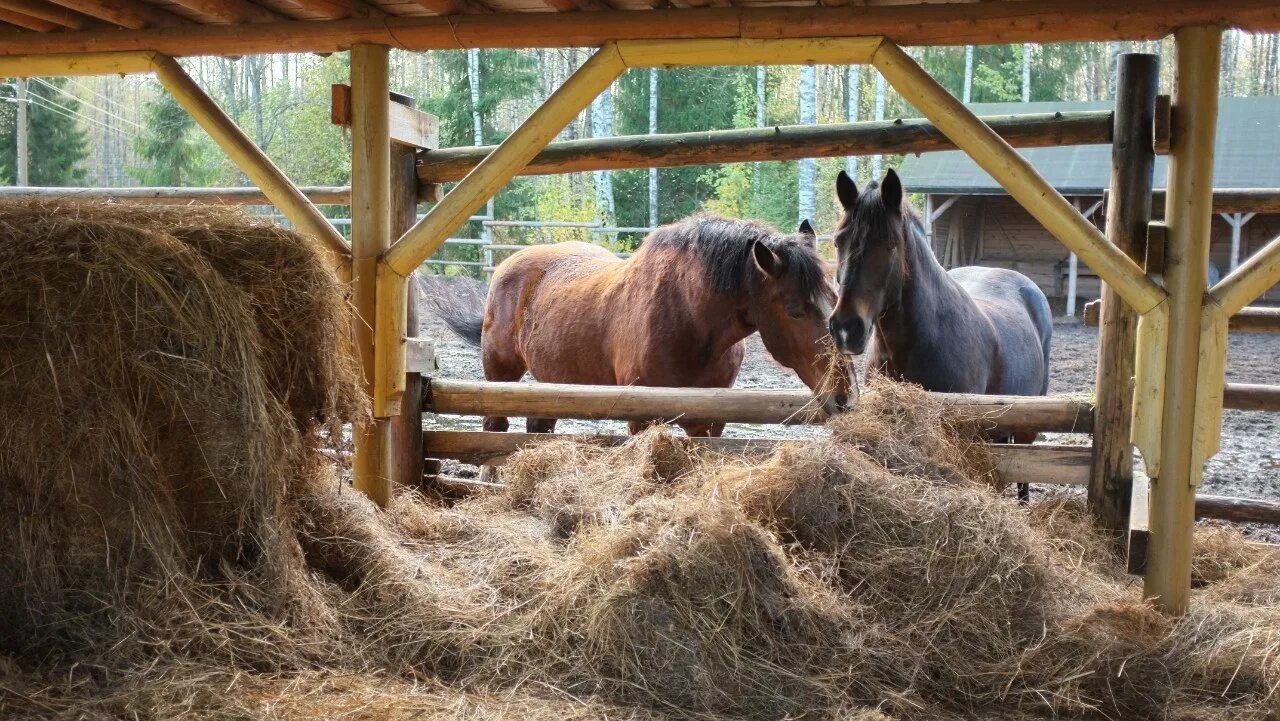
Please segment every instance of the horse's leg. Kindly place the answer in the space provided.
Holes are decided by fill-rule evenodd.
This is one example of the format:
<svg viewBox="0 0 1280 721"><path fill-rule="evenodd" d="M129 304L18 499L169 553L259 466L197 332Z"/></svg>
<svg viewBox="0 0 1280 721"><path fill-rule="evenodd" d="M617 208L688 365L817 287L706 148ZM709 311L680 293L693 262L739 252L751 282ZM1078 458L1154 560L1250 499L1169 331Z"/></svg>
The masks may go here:
<svg viewBox="0 0 1280 721"><path fill-rule="evenodd" d="M482 364L486 381L501 382L509 382L520 381L527 369L522 359L515 352L504 352L501 342L491 342L491 338L486 338L482 351ZM482 430L490 432L506 432L509 428L509 421L507 417L485 416L482 421ZM497 468L490 465L483 465L480 471L479 480L492 483L499 482Z"/></svg>
<svg viewBox="0 0 1280 721"><path fill-rule="evenodd" d="M724 424L680 424L689 437L717 437L723 432Z"/></svg>
<svg viewBox="0 0 1280 721"><path fill-rule="evenodd" d="M637 435L653 425L656 425L655 422L647 421L630 421L628 424L628 433L631 435Z"/></svg>
<svg viewBox="0 0 1280 721"><path fill-rule="evenodd" d="M526 431L530 433L554 433L557 419L551 418L526 418Z"/></svg>
<svg viewBox="0 0 1280 721"><path fill-rule="evenodd" d="M1008 437L1008 441L1020 444L1030 444L1034 442L1038 436L1037 432L1025 432L1012 434ZM1021 483L1017 485L1017 496L1019 501L1024 504L1029 503L1030 498L1029 483Z"/></svg>

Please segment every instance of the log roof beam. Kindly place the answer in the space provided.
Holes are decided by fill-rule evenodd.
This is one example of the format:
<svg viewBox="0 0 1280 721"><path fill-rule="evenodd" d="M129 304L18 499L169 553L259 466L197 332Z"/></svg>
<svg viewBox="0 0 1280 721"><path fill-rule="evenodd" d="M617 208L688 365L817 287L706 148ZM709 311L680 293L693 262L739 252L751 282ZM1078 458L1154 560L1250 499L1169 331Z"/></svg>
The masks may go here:
<svg viewBox="0 0 1280 721"><path fill-rule="evenodd" d="M198 26L169 28L164 32L82 31L53 34L0 33L0 54L12 55L117 50L155 50L175 55L242 54L269 52L333 52L347 49L355 42L379 43L410 50L477 48L565 47L598 46L609 40L642 39L849 37L883 35L903 46L1156 39L1179 27L1216 24L1256 32L1280 32L1280 5L1271 0L1221 0L1212 4L1196 0L1135 0L1124 5L1078 0L993 0L979 3L828 7L752 7L551 13L498 13L444 17L386 17L304 22L262 23L249 26ZM59 0L59 4L86 12L86 7L125 0Z"/></svg>
<svg viewBox="0 0 1280 721"><path fill-rule="evenodd" d="M60 28L58 24L31 15L24 12L11 9L4 4L0 4L0 20L11 25L27 30L45 33Z"/></svg>

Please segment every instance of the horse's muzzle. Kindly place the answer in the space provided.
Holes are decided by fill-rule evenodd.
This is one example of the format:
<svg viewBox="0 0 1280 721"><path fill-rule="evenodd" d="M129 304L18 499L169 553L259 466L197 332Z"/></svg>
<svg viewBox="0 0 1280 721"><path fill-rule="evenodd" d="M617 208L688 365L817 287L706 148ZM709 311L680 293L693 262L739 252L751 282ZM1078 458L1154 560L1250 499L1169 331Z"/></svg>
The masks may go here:
<svg viewBox="0 0 1280 721"><path fill-rule="evenodd" d="M869 326L860 316L854 315L841 319L833 315L829 320L829 331L837 350L846 355L860 355L865 351L869 336Z"/></svg>

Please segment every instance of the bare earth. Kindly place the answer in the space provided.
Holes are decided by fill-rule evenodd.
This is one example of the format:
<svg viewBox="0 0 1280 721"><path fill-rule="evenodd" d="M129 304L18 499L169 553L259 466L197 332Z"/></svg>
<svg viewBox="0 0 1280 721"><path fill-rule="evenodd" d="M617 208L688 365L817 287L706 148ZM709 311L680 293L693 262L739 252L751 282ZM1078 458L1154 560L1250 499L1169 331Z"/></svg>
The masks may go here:
<svg viewBox="0 0 1280 721"><path fill-rule="evenodd" d="M1229 410L1225 412L1221 452L1207 464L1203 492L1241 497L1280 500L1280 414ZM1097 330L1070 323L1055 324L1051 355L1050 393L1089 396L1093 393L1097 339ZM1280 385L1280 335L1233 332L1230 337L1227 372L1228 381ZM421 335L434 339L443 377L476 380L484 379L478 351L460 341L435 315L433 304L425 298L421 300ZM776 363L766 352L757 335L748 339L748 351L735 388L800 388L804 386L792 372ZM726 429L726 436L780 435L799 438L817 431L803 427L754 426L739 424ZM556 430L567 432L626 432L624 423L562 420ZM435 416L427 416L426 427L458 429L479 429L479 419ZM1060 443L1089 442L1081 435L1053 434L1049 440ZM464 292L480 292L477 282L464 279L450 279L450 285L461 285ZM523 430L523 422L512 419L512 430Z"/></svg>

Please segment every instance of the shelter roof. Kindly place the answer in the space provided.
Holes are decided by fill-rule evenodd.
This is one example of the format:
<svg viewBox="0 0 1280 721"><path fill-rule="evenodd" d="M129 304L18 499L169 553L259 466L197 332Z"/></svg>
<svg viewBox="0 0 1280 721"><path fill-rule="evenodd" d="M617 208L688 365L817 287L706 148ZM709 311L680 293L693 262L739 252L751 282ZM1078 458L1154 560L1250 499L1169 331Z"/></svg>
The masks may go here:
<svg viewBox="0 0 1280 721"><path fill-rule="evenodd" d="M1280 187L1280 152L1276 152L1280 138L1280 97L1220 98L1214 162L1214 188L1219 189ZM1111 146L1092 145L1022 149L1018 151L1063 195L1100 195L1108 185L1111 166ZM905 183L915 192L974 195L1003 194L1005 190L961 151L943 151L908 157L902 164L900 171ZM1105 102L978 103L968 105L978 115L1057 112L1110 109L1114 104ZM1154 188L1166 188L1167 156L1156 156Z"/></svg>

